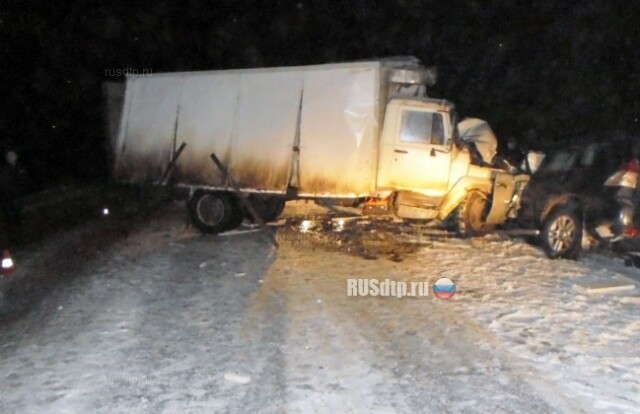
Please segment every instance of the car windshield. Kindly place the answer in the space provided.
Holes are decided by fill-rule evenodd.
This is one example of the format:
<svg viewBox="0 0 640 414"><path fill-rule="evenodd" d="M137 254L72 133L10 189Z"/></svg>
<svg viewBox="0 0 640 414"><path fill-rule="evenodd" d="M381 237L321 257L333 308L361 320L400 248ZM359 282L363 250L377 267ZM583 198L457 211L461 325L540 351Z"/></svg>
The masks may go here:
<svg viewBox="0 0 640 414"><path fill-rule="evenodd" d="M542 172L564 172L570 170L574 166L579 154L573 151L561 151L545 159L545 161L541 167L539 171Z"/></svg>

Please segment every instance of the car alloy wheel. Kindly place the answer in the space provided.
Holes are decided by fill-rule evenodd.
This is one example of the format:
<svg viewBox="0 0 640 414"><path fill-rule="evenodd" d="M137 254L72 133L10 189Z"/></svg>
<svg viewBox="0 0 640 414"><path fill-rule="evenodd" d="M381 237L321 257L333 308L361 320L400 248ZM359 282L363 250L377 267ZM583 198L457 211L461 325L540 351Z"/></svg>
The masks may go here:
<svg viewBox="0 0 640 414"><path fill-rule="evenodd" d="M581 254L583 226L581 211L573 206L562 205L557 207L545 218L541 229L540 240L542 246L546 254L550 258L557 258L578 259Z"/></svg>
<svg viewBox="0 0 640 414"><path fill-rule="evenodd" d="M573 218L567 215L560 215L550 224L548 238L549 245L557 252L562 252L570 248L576 236L577 227Z"/></svg>

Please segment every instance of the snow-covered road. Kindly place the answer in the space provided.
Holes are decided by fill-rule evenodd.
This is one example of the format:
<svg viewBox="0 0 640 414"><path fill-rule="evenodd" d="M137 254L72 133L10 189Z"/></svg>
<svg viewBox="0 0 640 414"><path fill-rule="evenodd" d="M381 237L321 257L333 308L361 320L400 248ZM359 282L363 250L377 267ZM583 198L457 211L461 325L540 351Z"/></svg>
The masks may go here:
<svg viewBox="0 0 640 414"><path fill-rule="evenodd" d="M84 230L83 237L72 237L25 252L18 277L52 277L64 279L32 309L2 325L0 344L0 413L256 413L397 413L434 412L470 413L633 412L640 404L640 332L638 290L590 295L580 284L633 276L637 270L595 255L579 263L547 260L538 250L520 241L491 238L475 240L435 240L398 262L382 258L373 261L284 238L277 252L260 233L203 237L186 228L181 206L170 206L147 217L131 233L108 237L109 246L99 243L102 231L99 224ZM347 297L347 278L435 281L441 275L456 281L458 292L451 301L442 301L431 295L425 298ZM65 254L65 265L48 267L47 259Z"/></svg>

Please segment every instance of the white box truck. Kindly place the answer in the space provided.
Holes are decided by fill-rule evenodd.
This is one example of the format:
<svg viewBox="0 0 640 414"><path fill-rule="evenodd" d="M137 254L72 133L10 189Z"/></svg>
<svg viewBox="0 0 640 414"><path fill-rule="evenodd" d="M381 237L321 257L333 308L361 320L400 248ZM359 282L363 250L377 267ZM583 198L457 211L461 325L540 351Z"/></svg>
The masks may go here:
<svg viewBox="0 0 640 414"><path fill-rule="evenodd" d="M124 103L115 146L115 178L123 182L160 183L165 179L168 166L172 166L172 183L191 188L189 207L194 223L205 232L220 232L239 225L244 212L228 181L234 180L242 192L249 195L254 205L267 221L281 214L286 199L345 199L362 201L367 198L388 201L389 211L402 218L443 219L455 216L463 232L481 232L503 222L517 210L519 193L528 179L473 161L472 151L459 140L454 105L446 101L428 98L425 90L431 74L414 57L299 67L171 73L127 77ZM210 159L213 152L230 171L226 177Z"/></svg>

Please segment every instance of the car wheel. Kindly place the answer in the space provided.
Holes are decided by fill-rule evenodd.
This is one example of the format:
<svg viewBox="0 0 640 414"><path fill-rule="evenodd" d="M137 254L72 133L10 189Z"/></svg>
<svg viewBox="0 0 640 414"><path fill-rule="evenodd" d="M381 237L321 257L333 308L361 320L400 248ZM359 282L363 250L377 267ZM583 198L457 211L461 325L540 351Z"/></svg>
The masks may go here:
<svg viewBox="0 0 640 414"><path fill-rule="evenodd" d="M581 246L583 230L583 225L581 216L575 208L563 207L562 206L555 209L544 221L540 236L540 241L544 251L548 257L554 259L559 258L574 259L578 259L581 252Z"/></svg>
<svg viewBox="0 0 640 414"><path fill-rule="evenodd" d="M237 227L241 221L241 212L234 197L229 193L214 191L197 190L188 202L188 207L191 219L194 225L199 228L202 232L209 233L219 233Z"/></svg>

